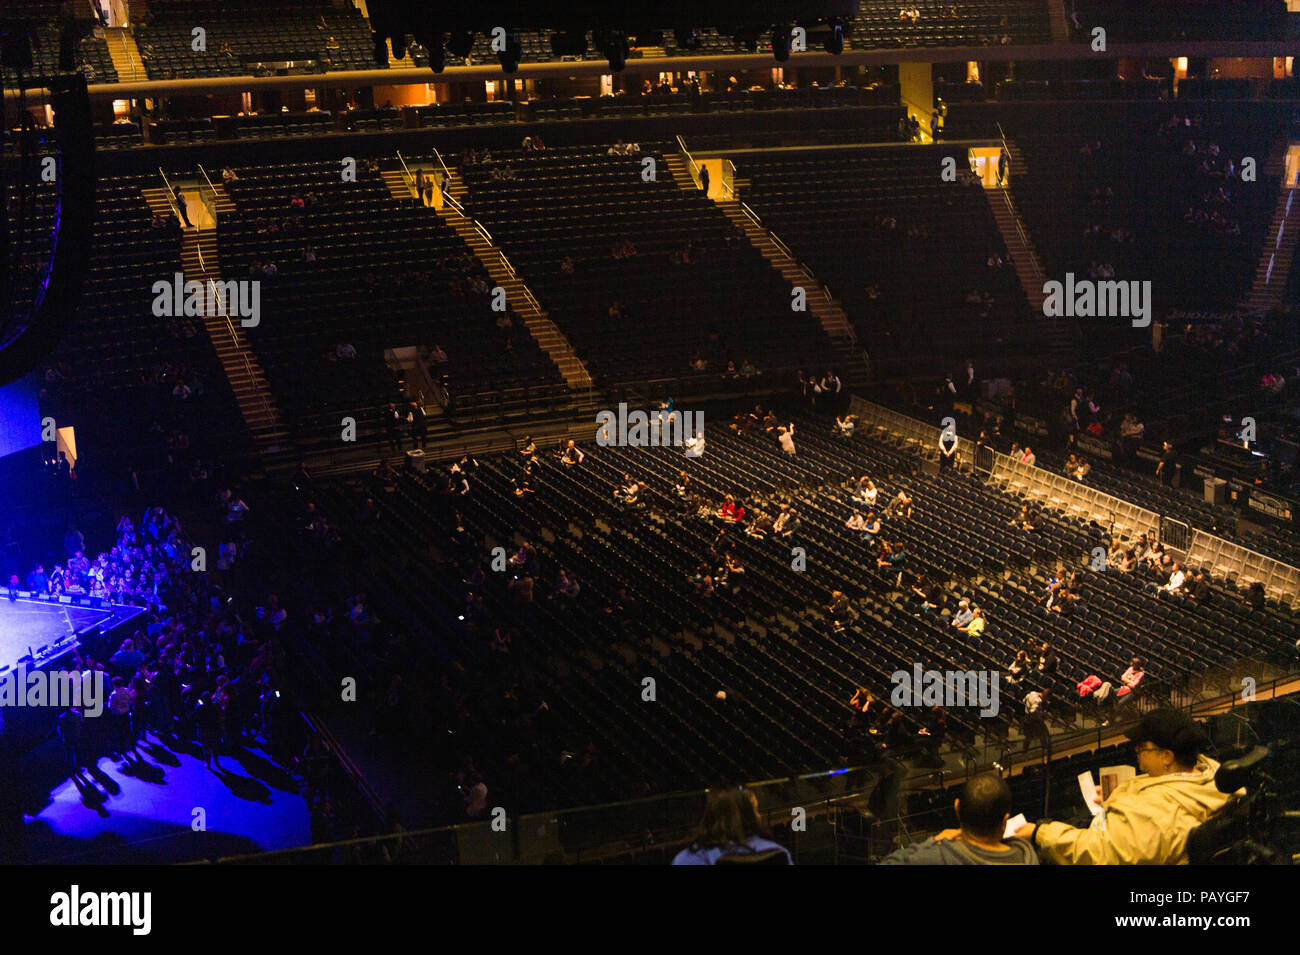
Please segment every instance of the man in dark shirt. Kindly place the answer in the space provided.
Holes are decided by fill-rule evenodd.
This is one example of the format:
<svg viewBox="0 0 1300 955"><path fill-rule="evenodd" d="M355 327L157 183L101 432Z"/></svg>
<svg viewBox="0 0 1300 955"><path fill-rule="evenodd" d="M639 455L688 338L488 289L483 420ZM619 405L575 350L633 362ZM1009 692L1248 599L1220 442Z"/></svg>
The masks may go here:
<svg viewBox="0 0 1300 955"><path fill-rule="evenodd" d="M1186 589L1190 596L1199 603L1206 603L1213 594L1209 582L1206 577L1204 568L1198 568Z"/></svg>
<svg viewBox="0 0 1300 955"><path fill-rule="evenodd" d="M1156 474L1162 484L1168 486L1172 485L1176 464L1177 455L1173 446L1167 440L1163 445L1162 455L1157 467Z"/></svg>
<svg viewBox="0 0 1300 955"><path fill-rule="evenodd" d="M960 828L945 830L924 842L901 848L882 860L882 865L1038 865L1039 860L1034 848L1026 840L1015 837L1004 838L1005 827L1010 817L1012 797L1007 783L994 772L968 778L954 804Z"/></svg>
<svg viewBox="0 0 1300 955"><path fill-rule="evenodd" d="M58 717L57 729L65 748L65 755L73 775L79 774L84 761L82 757L82 742L84 734L84 717L80 710L75 707L70 707Z"/></svg>

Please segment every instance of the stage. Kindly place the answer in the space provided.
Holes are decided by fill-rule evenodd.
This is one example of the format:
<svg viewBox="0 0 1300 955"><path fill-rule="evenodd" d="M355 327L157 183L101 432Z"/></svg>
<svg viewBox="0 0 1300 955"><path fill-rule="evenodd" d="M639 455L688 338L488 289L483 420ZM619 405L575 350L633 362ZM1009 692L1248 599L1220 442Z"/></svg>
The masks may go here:
<svg viewBox="0 0 1300 955"><path fill-rule="evenodd" d="M76 647L80 635L94 629L107 630L126 622L144 611L140 607L120 606L92 598L73 598L37 599L21 595L11 602L7 592L0 591L0 673L16 667L20 660L34 654L33 665L40 666Z"/></svg>

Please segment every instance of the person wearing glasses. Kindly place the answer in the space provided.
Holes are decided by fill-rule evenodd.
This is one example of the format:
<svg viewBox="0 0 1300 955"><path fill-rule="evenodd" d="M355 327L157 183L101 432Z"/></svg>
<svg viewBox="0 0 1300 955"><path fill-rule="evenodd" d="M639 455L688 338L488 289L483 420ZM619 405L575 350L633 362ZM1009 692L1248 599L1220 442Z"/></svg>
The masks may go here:
<svg viewBox="0 0 1300 955"><path fill-rule="evenodd" d="M1185 711L1163 707L1146 713L1127 737L1134 742L1138 775L1122 783L1100 804L1103 812L1095 816L1089 828L1079 828L1060 822L1027 823L1015 833L1037 847L1045 861L1061 864L1092 865L1142 864L1179 865L1188 863L1187 842L1190 832L1220 810L1232 797L1217 790L1214 779L1220 764L1200 751L1207 741L1199 725Z"/></svg>

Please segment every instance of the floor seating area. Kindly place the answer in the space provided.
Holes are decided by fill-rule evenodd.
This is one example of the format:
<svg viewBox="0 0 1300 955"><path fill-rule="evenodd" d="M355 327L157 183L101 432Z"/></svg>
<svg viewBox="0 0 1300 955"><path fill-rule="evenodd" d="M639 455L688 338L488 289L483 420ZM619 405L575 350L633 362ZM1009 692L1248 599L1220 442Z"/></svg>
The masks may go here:
<svg viewBox="0 0 1300 955"><path fill-rule="evenodd" d="M731 360L738 370L747 358L773 378L783 371L831 367L835 357L830 342L811 313L791 311L791 286L737 232L717 206L697 191L682 191L669 173L664 144L642 143L640 157L609 156L600 146L553 149L527 156L519 150L493 151L491 163L464 167L468 212L484 224L601 385L613 386L655 378L692 376L688 363L698 354L708 362L708 371L694 373L701 385L717 382ZM626 330L612 335L610 307L620 303ZM628 242L636 255L615 259L614 245ZM512 168L515 179L493 179L493 169ZM655 180L642 179L646 159L655 162ZM690 264L674 263L689 246ZM565 257L573 260L573 273L563 271Z"/></svg>
<svg viewBox="0 0 1300 955"><path fill-rule="evenodd" d="M414 199L405 205L392 197L378 170L359 163L355 182L342 182L337 161L241 167L227 189L239 212L220 223L218 241L223 276L249 276L255 261L275 263L278 276L262 279L263 322L245 331L263 364L278 402L309 446L338 440L340 417L356 417L360 441L379 440L378 408L386 402L400 399L399 384L385 362L385 349L442 345L449 359L441 368L455 401L455 421L500 420L540 403L539 414L568 394L558 370L517 320L508 334L497 326L486 292L486 275L456 233ZM286 231L263 231L296 217L302 222ZM356 359L338 357L340 343L356 348ZM317 257L315 264L305 261L308 244ZM304 208L293 208L294 198L303 199Z"/></svg>
<svg viewBox="0 0 1300 955"><path fill-rule="evenodd" d="M799 454L786 457L769 434L739 435L724 429L720 412L704 458L689 460L674 448L595 448L578 468L562 468L544 448L528 495L515 494L524 464L516 454L477 461L469 495L447 498L437 475L403 474L394 481L336 489L325 507L337 524L377 510L357 544L375 557L366 585L379 615L404 620L460 620L435 637L404 642L404 652L460 660L452 688L490 701L502 694L519 702L480 725L461 718L448 727L485 777L508 793L525 777L534 784L533 797L560 806L698 786L719 777L764 778L880 756L878 741L852 731L845 702L861 686L888 701L893 671L910 668L1003 670L1027 641L1047 641L1060 656L1059 670L1016 687L1004 682L998 718L950 710L940 740L961 750L976 744L1020 746L1008 735L1021 719L1020 695L1034 687L1054 690L1053 724L1080 726L1100 715L1072 704L1075 684L1089 673L1114 681L1136 653L1146 659L1145 703L1177 690L1219 689L1226 664L1239 658L1278 659L1300 634L1300 620L1286 607L1252 611L1225 589L1208 606L1155 594L1154 578L1083 571L1080 610L1070 618L1047 612L1038 601L1059 565L1074 565L1105 537L1102 529L1049 515L1034 534L1009 527L1022 501L963 472L921 478L913 452L862 434L850 440L831 436L825 418L793 414ZM907 488L916 509L911 519L887 519L882 537L906 544L905 586L875 569L874 549L842 525L854 508L842 482L865 472L874 477L882 501ZM790 539L756 539L702 517L673 494L672 485L683 468L710 509L731 493L752 512L791 503L804 522ZM701 595L690 578L711 552L732 555L745 567L742 586ZM510 578L523 570L493 571L485 558L498 545L511 555L527 540L539 566L532 599L521 598ZM900 759L926 759L931 713L904 708L903 727L888 738ZM960 596L984 608L990 624L981 636L964 635L948 623ZM936 609L922 608L909 591L914 574L944 589ZM618 506L613 494L627 472L645 482L638 505ZM572 600L546 598L561 567L580 581L581 594ZM431 541L436 560L411 566L399 557L415 541ZM826 607L837 588L850 596L854 613L837 625ZM657 706L641 700L645 678L655 679ZM804 548L804 569L791 565L794 546ZM519 721L542 699L546 715ZM562 750L579 755L571 768L556 756ZM502 633L513 637L504 653L496 645Z"/></svg>
<svg viewBox="0 0 1300 955"><path fill-rule="evenodd" d="M907 374L944 375L972 357L991 376L1010 352L1031 354L1044 343L1044 322L1033 320L1013 268L989 268L989 256L1008 256L983 189L941 179L943 159L953 157L958 172L967 169L965 151L942 146L914 146L737 155L737 177L753 181L741 197L843 303L875 365ZM966 301L971 292L992 295L991 303Z"/></svg>

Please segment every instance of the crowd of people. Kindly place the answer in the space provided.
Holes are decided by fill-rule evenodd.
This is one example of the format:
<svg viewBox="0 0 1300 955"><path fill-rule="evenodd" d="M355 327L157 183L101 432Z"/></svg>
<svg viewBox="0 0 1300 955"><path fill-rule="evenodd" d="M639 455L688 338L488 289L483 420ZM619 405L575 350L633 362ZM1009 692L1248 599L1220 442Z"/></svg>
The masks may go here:
<svg viewBox="0 0 1300 955"><path fill-rule="evenodd" d="M248 509L238 495L224 490L217 501L217 515L231 529L210 571L198 558L178 519L160 506L150 507L138 523L123 514L117 525L114 545L92 558L86 556L82 536L74 529L67 536L68 561L46 573L39 564L27 578L28 590L53 594L84 593L146 609L132 635L108 646L102 638L84 638L71 665L82 674L101 671L112 688L102 719L74 706L60 714L55 729L62 741L68 770L83 788L100 775L99 762L105 755L122 760L124 772L148 773L139 751L152 745L147 734L171 749L197 749L208 767L221 774L221 758L249 745L271 747L288 714L282 692L283 651L276 638L287 618L275 595L269 594L252 619L246 619L228 588L239 586L239 576L231 571L246 541L238 527Z"/></svg>

